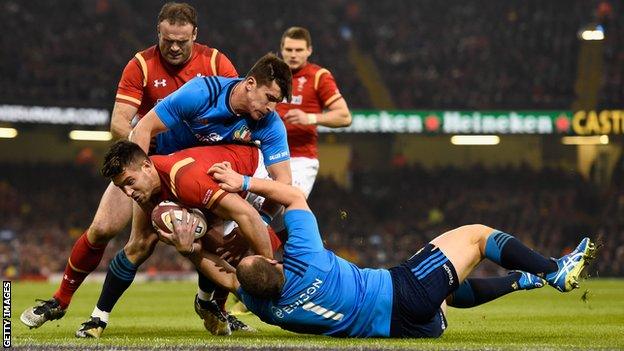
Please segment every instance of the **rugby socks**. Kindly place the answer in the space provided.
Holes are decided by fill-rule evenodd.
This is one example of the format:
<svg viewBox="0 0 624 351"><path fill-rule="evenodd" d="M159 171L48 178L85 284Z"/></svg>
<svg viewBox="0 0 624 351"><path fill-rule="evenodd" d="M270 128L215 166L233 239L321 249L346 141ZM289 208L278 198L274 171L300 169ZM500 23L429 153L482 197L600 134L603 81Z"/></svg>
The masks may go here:
<svg viewBox="0 0 624 351"><path fill-rule="evenodd" d="M448 306L460 308L468 308L480 305L498 298L519 289L518 282L522 274L519 272L513 272L508 275L503 277L489 278L476 278L466 279L451 295L452 298Z"/></svg>
<svg viewBox="0 0 624 351"><path fill-rule="evenodd" d="M129 261L123 249L121 249L116 255L110 263L104 284L96 307L101 311L110 313L120 297L131 284L137 272L138 266Z"/></svg>
<svg viewBox="0 0 624 351"><path fill-rule="evenodd" d="M198 293L197 293L200 306L203 308L207 308L206 303L212 299L214 295L216 286L211 280L206 277L197 269L198 277Z"/></svg>
<svg viewBox="0 0 624 351"><path fill-rule="evenodd" d="M527 247L514 237L508 234L498 231L494 231L487 239L485 250L485 256L492 261L507 269L514 270L519 270L535 274L542 277L547 273L553 272L558 269L556 262L545 257Z"/></svg>
<svg viewBox="0 0 624 351"><path fill-rule="evenodd" d="M87 231L85 231L76 242L73 247L69 258L64 273L60 286L53 296L58 302L62 309L67 309L74 294L84 280L91 272L97 268L103 256L107 244L101 245L94 245L90 243L87 238Z"/></svg>

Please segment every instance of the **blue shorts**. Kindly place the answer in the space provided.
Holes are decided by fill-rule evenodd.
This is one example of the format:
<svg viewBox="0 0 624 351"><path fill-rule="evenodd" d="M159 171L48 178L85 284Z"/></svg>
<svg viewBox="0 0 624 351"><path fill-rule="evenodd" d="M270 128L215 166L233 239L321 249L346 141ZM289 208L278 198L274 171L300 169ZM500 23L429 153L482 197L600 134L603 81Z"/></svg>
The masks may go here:
<svg viewBox="0 0 624 351"><path fill-rule="evenodd" d="M447 322L440 308L442 303L450 293L458 289L458 277L454 267L445 255L435 245L429 244L401 265L390 269L393 285L393 303L390 333L390 337L440 337L446 328Z"/></svg>

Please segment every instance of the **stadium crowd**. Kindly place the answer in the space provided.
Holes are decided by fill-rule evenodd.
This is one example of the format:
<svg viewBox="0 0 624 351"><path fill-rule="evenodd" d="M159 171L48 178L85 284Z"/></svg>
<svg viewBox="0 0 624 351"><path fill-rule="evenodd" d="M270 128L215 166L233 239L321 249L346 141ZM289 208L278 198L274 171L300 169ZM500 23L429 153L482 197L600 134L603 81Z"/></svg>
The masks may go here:
<svg viewBox="0 0 624 351"><path fill-rule="evenodd" d="M224 52L241 72L245 72L259 56L268 51L277 51L282 30L292 25L300 25L311 29L315 51L312 60L332 69L351 108L371 108L370 99L350 60L350 43L358 43L359 49L373 59L398 108L550 109L569 108L575 98L574 83L579 45L576 35L577 30L591 21L599 20L615 33L621 33L619 4L615 3L608 11L594 11L602 1L516 1L494 2L483 0L467 2L456 0L442 2L433 0L415 2L335 0L296 2L273 0L260 2L212 0L195 4L200 16L198 42L205 43ZM0 3L0 18L6 31L15 34L2 37L3 51L0 72L0 102L14 103L110 107L120 73L130 57L141 48L153 45L155 37L154 17L162 3L144 0L129 2L112 0L66 1L56 3L40 0L24 2L10 0ZM605 94L602 103L605 107L616 106L621 95L623 46L617 35L608 36L605 54Z"/></svg>
<svg viewBox="0 0 624 351"><path fill-rule="evenodd" d="M572 249L582 235L600 236L605 245L601 258L590 274L604 276L624 276L624 186L615 184L607 191L602 191L577 175L548 169L539 172L526 168L509 168L490 170L478 168L464 169L447 168L432 170L406 165L383 171L353 171L351 189L340 187L331 179L320 177L311 195L310 204L317 215L327 246L343 256L363 266L391 266L402 261L429 240L444 231L464 224L483 223L513 234L537 250L558 257L562 246ZM0 267L4 277L41 278L64 269L66 258L75 239L89 223L106 183L93 166L68 164L43 165L3 164L4 171L0 180ZM140 269L147 272L191 271L191 264L169 247L160 244L157 251ZM105 271L112 256L125 244L129 230L110 244L98 270ZM492 265L476 273L482 274L496 268Z"/></svg>

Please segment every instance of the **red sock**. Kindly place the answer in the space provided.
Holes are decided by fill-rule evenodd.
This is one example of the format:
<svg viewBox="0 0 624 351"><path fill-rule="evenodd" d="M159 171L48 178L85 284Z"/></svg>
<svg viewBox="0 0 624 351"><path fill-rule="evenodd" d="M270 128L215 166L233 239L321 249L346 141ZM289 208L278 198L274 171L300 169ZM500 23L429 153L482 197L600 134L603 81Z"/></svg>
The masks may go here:
<svg viewBox="0 0 624 351"><path fill-rule="evenodd" d="M100 246L95 246L90 243L87 238L87 232L85 231L76 242L72 249L60 286L53 296L59 303L62 309L66 309L70 303L71 299L76 291L84 280L99 264L103 256L107 244Z"/></svg>
<svg viewBox="0 0 624 351"><path fill-rule="evenodd" d="M214 292L213 298L221 310L225 312L225 304L226 304L229 293L229 291L221 288L216 288Z"/></svg>
<svg viewBox="0 0 624 351"><path fill-rule="evenodd" d="M279 235L275 233L275 232L271 226L267 226L267 228L269 235L273 252L275 253L282 245L284 241ZM286 232L285 229L284 232ZM286 236L285 234L284 237Z"/></svg>

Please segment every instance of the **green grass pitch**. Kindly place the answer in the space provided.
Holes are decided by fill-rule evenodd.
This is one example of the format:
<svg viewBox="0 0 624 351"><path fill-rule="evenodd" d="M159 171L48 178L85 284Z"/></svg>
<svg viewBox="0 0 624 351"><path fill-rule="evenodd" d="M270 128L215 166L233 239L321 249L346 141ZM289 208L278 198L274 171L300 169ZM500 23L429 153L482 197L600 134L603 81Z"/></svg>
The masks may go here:
<svg viewBox="0 0 624 351"><path fill-rule="evenodd" d="M352 339L339 339L320 336L298 335L264 324L251 314L240 318L257 328L259 333L236 333L230 337L215 337L205 331L200 319L194 313L192 303L196 287L192 282L157 282L134 284L118 304L103 337L98 340L78 340L73 335L74 331L89 315L100 292L100 285L93 283L83 285L76 295L68 312L63 319L47 323L39 329L28 330L19 320L20 313L38 298L49 298L56 288L56 284L14 282L12 288L12 328L13 346L22 347L30 345L40 349L47 349L52 345L81 349L96 347L101 349L122 348L151 348L182 349L186 348L225 349L342 349L443 349L624 349L624 280L601 279L584 281L579 289L564 295L549 287L538 290L514 293L491 303L472 309L449 309L448 317L449 327L441 338L428 340ZM588 299L581 298L587 290Z"/></svg>

